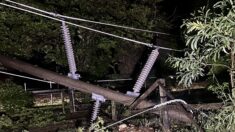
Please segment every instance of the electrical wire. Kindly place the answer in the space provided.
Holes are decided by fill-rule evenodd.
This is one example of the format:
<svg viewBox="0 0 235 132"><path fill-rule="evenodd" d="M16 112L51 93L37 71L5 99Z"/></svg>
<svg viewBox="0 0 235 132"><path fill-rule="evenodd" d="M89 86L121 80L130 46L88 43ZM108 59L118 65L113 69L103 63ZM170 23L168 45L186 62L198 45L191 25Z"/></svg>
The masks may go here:
<svg viewBox="0 0 235 132"><path fill-rule="evenodd" d="M131 42L138 44L144 45L148 47L155 48L157 48L165 50L181 52L185 50L179 50L171 48L164 47L158 46L156 46L152 44L139 41L124 37L109 33L94 29L84 26L80 25L70 22L66 21L56 18L46 15L42 14L32 11L18 7L3 3L0 3L0 5L1 5L15 9L30 13L36 15L44 17L50 19L61 22L65 21L64 22L67 24L81 28L91 31L95 32L109 36Z"/></svg>
<svg viewBox="0 0 235 132"><path fill-rule="evenodd" d="M7 2L11 3L24 7L40 12L56 17L63 18L63 19L67 19L79 21L90 23L103 25L108 26L121 28L131 30L141 31L144 32L153 33L157 34L166 35L170 36L171 34L163 32L155 31L148 30L142 29L131 27L125 26L114 24L101 22L95 21L79 18L63 15L51 12L50 12L40 9L30 6L20 3L9 0L4 0Z"/></svg>
<svg viewBox="0 0 235 132"><path fill-rule="evenodd" d="M176 99L172 100L159 104L152 107L141 112L140 112L128 117L116 122L109 125L105 127L103 127L103 128L98 130L98 132L108 128L115 125L120 123L124 121L132 118L147 112L152 110L155 109L165 106L170 104L179 102L180 103L187 105L187 103L183 100L179 99Z"/></svg>
<svg viewBox="0 0 235 132"><path fill-rule="evenodd" d="M53 82L53 84L56 82L42 80L40 79L29 77L21 75L11 73L2 71L0 71L1 75L2 74L18 77L28 79L41 82L52 84Z"/></svg>

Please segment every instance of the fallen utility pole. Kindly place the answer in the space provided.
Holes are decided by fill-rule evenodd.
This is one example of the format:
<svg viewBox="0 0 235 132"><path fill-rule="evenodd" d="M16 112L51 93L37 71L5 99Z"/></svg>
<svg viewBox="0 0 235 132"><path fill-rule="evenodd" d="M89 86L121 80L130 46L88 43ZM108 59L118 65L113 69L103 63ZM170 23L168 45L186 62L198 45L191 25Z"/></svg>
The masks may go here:
<svg viewBox="0 0 235 132"><path fill-rule="evenodd" d="M66 76L61 75L57 73L37 67L27 63L14 59L13 59L0 55L0 63L6 67L18 70L19 71L24 72L37 77L43 78L43 79L52 81L64 86L73 88L82 92L91 94L94 93L99 94L103 96L107 99L126 105L131 105L131 104L135 99L135 97L132 97L119 92L104 88L98 86L83 82L79 80L74 80ZM170 118L189 123L194 123L192 124L196 125L192 117L192 114L184 111L175 105L169 105L167 109L168 110L168 114ZM138 104L135 108L142 109L147 108L156 105L156 103L144 100ZM154 112L154 113L159 114L159 112L155 111Z"/></svg>

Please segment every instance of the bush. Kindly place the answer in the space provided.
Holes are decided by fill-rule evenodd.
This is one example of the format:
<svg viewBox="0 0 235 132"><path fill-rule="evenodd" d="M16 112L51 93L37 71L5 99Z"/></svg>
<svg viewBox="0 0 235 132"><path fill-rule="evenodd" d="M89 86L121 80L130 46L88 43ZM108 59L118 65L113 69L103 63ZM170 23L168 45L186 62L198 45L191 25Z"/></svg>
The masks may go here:
<svg viewBox="0 0 235 132"><path fill-rule="evenodd" d="M5 81L7 82L0 82L0 110L3 111L11 112L13 113L19 111L23 108L25 107L29 107L33 105L33 98L29 93L25 92L21 86L14 83L10 81Z"/></svg>
<svg viewBox="0 0 235 132"><path fill-rule="evenodd" d="M235 105L235 96L233 95L231 95L225 92L226 89L229 89L229 87L228 83L223 83L222 85L216 84L218 85L210 86L209 89L211 90L216 94L217 94L220 99L223 100L224 105L223 108L219 109L214 113L211 112L208 116L207 118L208 118L206 122L204 127L209 131L217 131L215 132L225 131L230 132L235 131L235 109L234 111Z"/></svg>
<svg viewBox="0 0 235 132"><path fill-rule="evenodd" d="M60 121L64 119L64 116L58 113L54 113L52 109L46 109L48 110L36 108L32 108L33 104L33 96L30 94L24 91L24 89L20 86L10 81L5 81L7 82L0 82L0 108L1 112L0 117L0 131L10 131L8 132L16 131L20 131L26 129L30 127L40 127L45 126L50 123L54 123Z"/></svg>

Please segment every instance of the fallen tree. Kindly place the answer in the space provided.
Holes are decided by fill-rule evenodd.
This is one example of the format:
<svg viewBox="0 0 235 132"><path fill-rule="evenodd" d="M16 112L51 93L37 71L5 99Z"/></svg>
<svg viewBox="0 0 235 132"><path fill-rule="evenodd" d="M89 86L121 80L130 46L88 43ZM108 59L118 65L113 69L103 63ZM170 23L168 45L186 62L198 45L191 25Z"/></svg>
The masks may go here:
<svg viewBox="0 0 235 132"><path fill-rule="evenodd" d="M129 96L122 93L105 88L90 84L77 80L70 79L69 77L61 75L57 73L47 70L41 68L15 59L13 59L0 55L0 61L3 66L10 68L15 69L22 72L27 73L34 76L55 82L58 84L68 87L73 88L82 92L92 94L90 93L94 93L102 95L107 99L129 106L136 98L134 97ZM168 115L173 119L189 123L192 123L198 127L194 120L193 121L192 115L191 113L186 111L182 106L176 105L169 105L165 107L167 107ZM155 105L158 104L150 101L142 100L136 107L136 108L141 109L147 108ZM159 114L159 112L155 111L154 112L154 113Z"/></svg>

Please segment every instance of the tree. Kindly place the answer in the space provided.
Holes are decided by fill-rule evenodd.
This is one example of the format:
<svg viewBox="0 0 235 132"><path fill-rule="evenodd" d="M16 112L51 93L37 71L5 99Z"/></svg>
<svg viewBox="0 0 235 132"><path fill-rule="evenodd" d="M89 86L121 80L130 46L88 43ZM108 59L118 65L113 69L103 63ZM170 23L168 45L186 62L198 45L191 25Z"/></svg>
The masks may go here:
<svg viewBox="0 0 235 132"><path fill-rule="evenodd" d="M230 0L221 0L214 5L212 9L208 9L202 8L198 11L192 14L192 18L184 20L182 27L185 31L184 32L186 44L187 49L183 57L169 57L168 62L175 68L177 68L177 75L180 80L179 83L184 85L188 87L195 81L204 76L212 76L213 80L212 85L208 88L218 95L219 98L223 100L224 106L223 108L212 114L207 119L205 126L208 130L219 131L234 131L235 115L234 106L235 94L235 90L234 86L235 82L234 77L234 68L235 62L234 58L235 52L235 33L235 24L234 20L235 16L235 5L234 1ZM230 79L218 79L219 75L216 75L222 71L225 71ZM232 94L227 94L224 90L229 88L229 83L232 90Z"/></svg>
<svg viewBox="0 0 235 132"><path fill-rule="evenodd" d="M186 48L183 58L175 57L170 57L168 60L173 67L177 69L177 74L180 79L180 83L186 86L190 86L191 83L199 78L199 77L204 76L208 73L214 73L216 68L221 67L226 69L230 71L230 83L232 88L234 88L234 83L232 71L234 70L234 51L235 53L234 37L235 29L233 20L235 16L233 2L229 0L224 0L215 4L213 9L209 10L204 8L191 15L194 16L190 19L185 19L182 27L186 31L184 32L187 50Z"/></svg>

